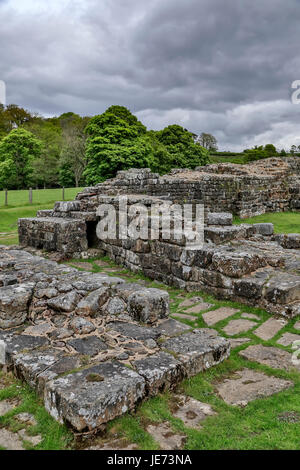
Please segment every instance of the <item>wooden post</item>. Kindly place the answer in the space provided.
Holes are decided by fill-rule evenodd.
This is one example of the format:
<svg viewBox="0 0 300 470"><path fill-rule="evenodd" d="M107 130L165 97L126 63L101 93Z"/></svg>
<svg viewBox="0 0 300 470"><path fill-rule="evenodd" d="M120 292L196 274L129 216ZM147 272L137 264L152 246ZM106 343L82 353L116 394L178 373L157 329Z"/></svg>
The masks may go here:
<svg viewBox="0 0 300 470"><path fill-rule="evenodd" d="M9 190L5 189L5 206L9 205L8 204L8 191Z"/></svg>
<svg viewBox="0 0 300 470"><path fill-rule="evenodd" d="M32 199L33 201L32 194L32 188L29 188L29 203L32 204Z"/></svg>
<svg viewBox="0 0 300 470"><path fill-rule="evenodd" d="M63 187L62 190L62 199L64 202L65 198L65 187Z"/></svg>

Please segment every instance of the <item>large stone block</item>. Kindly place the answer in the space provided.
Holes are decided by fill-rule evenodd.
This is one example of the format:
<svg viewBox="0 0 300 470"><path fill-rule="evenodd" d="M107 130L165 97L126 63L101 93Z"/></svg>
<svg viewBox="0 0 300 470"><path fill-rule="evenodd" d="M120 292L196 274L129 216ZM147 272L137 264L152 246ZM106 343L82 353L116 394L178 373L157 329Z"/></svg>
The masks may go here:
<svg viewBox="0 0 300 470"><path fill-rule="evenodd" d="M87 430L94 430L111 420L133 409L136 405L145 395L145 379L132 370L116 362L106 362L57 379L46 384L44 398L46 410L57 420L61 422L66 422L79 432Z"/></svg>
<svg viewBox="0 0 300 470"><path fill-rule="evenodd" d="M128 311L131 316L136 320L146 323L153 323L159 319L167 317L169 312L169 294L166 292L159 289L150 288L148 289L145 288L141 290L132 294L128 298Z"/></svg>
<svg viewBox="0 0 300 470"><path fill-rule="evenodd" d="M13 327L18 326L24 323L27 317L29 308L29 303L31 299L33 292L34 287L35 283L24 283L17 285L9 286L0 288L0 328L4 329Z"/></svg>

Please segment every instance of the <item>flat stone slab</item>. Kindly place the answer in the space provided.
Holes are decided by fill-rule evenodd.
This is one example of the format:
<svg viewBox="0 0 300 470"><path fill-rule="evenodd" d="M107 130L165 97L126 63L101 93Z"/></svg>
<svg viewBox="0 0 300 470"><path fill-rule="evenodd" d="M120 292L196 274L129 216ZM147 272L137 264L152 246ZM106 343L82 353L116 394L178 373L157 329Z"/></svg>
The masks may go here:
<svg viewBox="0 0 300 470"><path fill-rule="evenodd" d="M15 408L16 405L15 405L7 400L3 400L1 401L0 402L0 417L3 416L10 411Z"/></svg>
<svg viewBox="0 0 300 470"><path fill-rule="evenodd" d="M79 338L68 341L68 345L72 346L78 353L85 355L93 356L97 355L100 351L104 351L107 350L107 345L100 339L96 336L87 336L89 337Z"/></svg>
<svg viewBox="0 0 300 470"><path fill-rule="evenodd" d="M240 351L239 353L243 358L248 360L257 362L275 369L282 369L287 371L296 367L300 371L300 365L295 366L292 361L292 355L288 352L284 350L274 347L267 347L259 344L250 346L244 350Z"/></svg>
<svg viewBox="0 0 300 470"><path fill-rule="evenodd" d="M200 297L196 296L196 297L189 298L184 300L184 301L179 304L179 308L185 308L190 307L196 304L197 303L203 302L203 299Z"/></svg>
<svg viewBox="0 0 300 470"><path fill-rule="evenodd" d="M224 338L217 336L217 331L203 328L195 330L191 333L187 333L167 340L161 344L161 347L172 354L176 354L176 356L184 366L186 375L189 376L195 375L200 372L217 364L229 356L230 350L229 342Z"/></svg>
<svg viewBox="0 0 300 470"><path fill-rule="evenodd" d="M119 363L115 362L105 362L105 363L94 366L73 374L68 375L47 383L45 391L45 407L52 416L61 423L65 421L72 425L77 431L94 430L111 420L133 409L138 401L142 399L145 395L145 379L135 372Z"/></svg>
<svg viewBox="0 0 300 470"><path fill-rule="evenodd" d="M230 336L242 333L248 331L252 328L257 325L257 323L246 319L238 319L234 320L231 320L223 329L223 330L226 334Z"/></svg>
<svg viewBox="0 0 300 470"><path fill-rule="evenodd" d="M293 386L293 382L266 375L266 374L248 369L243 369L243 370L236 372L232 378L226 379L221 383L215 385L217 391L220 396L227 404L237 406L245 406L250 402L259 398L264 398L272 395Z"/></svg>
<svg viewBox="0 0 300 470"><path fill-rule="evenodd" d="M286 346L292 345L295 341L299 341L300 343L300 335L295 334L287 332L281 336L277 342L277 343L281 345Z"/></svg>
<svg viewBox="0 0 300 470"><path fill-rule="evenodd" d="M102 445L95 445L87 448L84 450L117 450L119 451L124 450L128 451L131 450L135 450L139 447L135 444L130 444L124 443L124 440L120 439L115 439L105 443Z"/></svg>
<svg viewBox="0 0 300 470"><path fill-rule="evenodd" d="M188 325L183 324L183 323L171 318L164 320L161 321L157 327L155 327L155 331L161 335L170 337L175 336L184 332L191 329Z"/></svg>
<svg viewBox="0 0 300 470"><path fill-rule="evenodd" d="M260 325L257 329L252 332L261 339L265 340L266 341L274 337L287 323L287 321L283 319L269 318L267 321Z"/></svg>
<svg viewBox="0 0 300 470"><path fill-rule="evenodd" d="M174 416L182 420L185 426L190 428L199 429L201 421L203 421L208 416L216 415L212 408L209 404L203 403L193 398L187 396L181 395L175 395L174 398L176 411L172 412Z"/></svg>
<svg viewBox="0 0 300 470"><path fill-rule="evenodd" d="M229 340L231 348L232 349L240 346L250 341L250 339L248 338L237 338L233 339L234 338L230 339Z"/></svg>
<svg viewBox="0 0 300 470"><path fill-rule="evenodd" d="M298 330L300 330L300 321L298 321L294 324L294 328Z"/></svg>
<svg viewBox="0 0 300 470"><path fill-rule="evenodd" d="M192 313L197 314L203 311L208 309L208 308L212 307L212 304L205 302L203 302L187 309L186 312L188 313Z"/></svg>
<svg viewBox="0 0 300 470"><path fill-rule="evenodd" d="M164 422L156 425L148 425L146 430L154 439L159 445L160 449L167 450L177 450L181 449L187 436L177 434L175 433L168 422Z"/></svg>
<svg viewBox="0 0 300 470"><path fill-rule="evenodd" d="M241 316L243 318L249 319L251 320L255 320L259 321L261 318L257 315L245 312L246 313L242 313Z"/></svg>
<svg viewBox="0 0 300 470"><path fill-rule="evenodd" d="M17 433L14 433L10 431L5 428L1 428L0 431L0 446L6 449L7 450L24 450L22 443L22 441L18 435Z"/></svg>
<svg viewBox="0 0 300 470"><path fill-rule="evenodd" d="M136 324L124 322L117 321L108 324L108 328L120 333L124 336L137 340L155 339L159 337L159 333L153 328L142 327L142 326Z"/></svg>
<svg viewBox="0 0 300 470"><path fill-rule="evenodd" d="M202 316L205 322L208 326L211 326L233 315L239 311L238 309L227 307L221 307L219 309L205 313Z"/></svg>

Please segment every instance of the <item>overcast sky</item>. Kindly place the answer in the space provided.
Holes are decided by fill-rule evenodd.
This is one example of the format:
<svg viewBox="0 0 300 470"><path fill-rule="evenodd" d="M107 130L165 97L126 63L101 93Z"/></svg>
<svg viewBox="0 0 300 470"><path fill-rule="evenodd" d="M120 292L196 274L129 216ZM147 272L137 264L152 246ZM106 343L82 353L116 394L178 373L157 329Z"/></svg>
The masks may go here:
<svg viewBox="0 0 300 470"><path fill-rule="evenodd" d="M0 0L0 78L7 83L7 103L14 103L48 116L70 111L85 115L101 114L111 104L125 105L150 128L157 129L177 122L195 133L208 132L216 136L221 150L237 150L268 143L287 148L294 144L300 145L300 106L291 103L291 83L300 78L300 0L50 0Z"/></svg>

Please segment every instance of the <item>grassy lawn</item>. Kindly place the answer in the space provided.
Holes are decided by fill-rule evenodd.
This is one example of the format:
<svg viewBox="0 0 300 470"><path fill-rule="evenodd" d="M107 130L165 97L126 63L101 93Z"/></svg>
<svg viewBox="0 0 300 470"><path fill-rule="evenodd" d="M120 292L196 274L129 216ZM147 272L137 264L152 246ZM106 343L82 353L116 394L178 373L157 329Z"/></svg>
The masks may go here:
<svg viewBox="0 0 300 470"><path fill-rule="evenodd" d="M211 155L210 158L210 162L213 163L228 163L243 164L247 163L246 160L246 156L243 154L239 155L233 156L227 156Z"/></svg>
<svg viewBox="0 0 300 470"><path fill-rule="evenodd" d="M55 202L62 200L62 189L48 189L44 190L33 190L33 205L29 204L27 190L13 191L9 191L8 196L8 206L4 206L5 197L3 191L0 192L0 244L14 244L18 242L17 233L17 219L23 217L32 217L36 216L36 211L44 209L52 209ZM65 200L73 200L77 194L82 188L65 188Z"/></svg>
<svg viewBox="0 0 300 470"><path fill-rule="evenodd" d="M234 224L249 223L256 223L265 222L274 224L274 229L275 233L300 233L300 212L279 212L277 213L268 213L253 217L245 219L241 219L237 217L234 218Z"/></svg>

